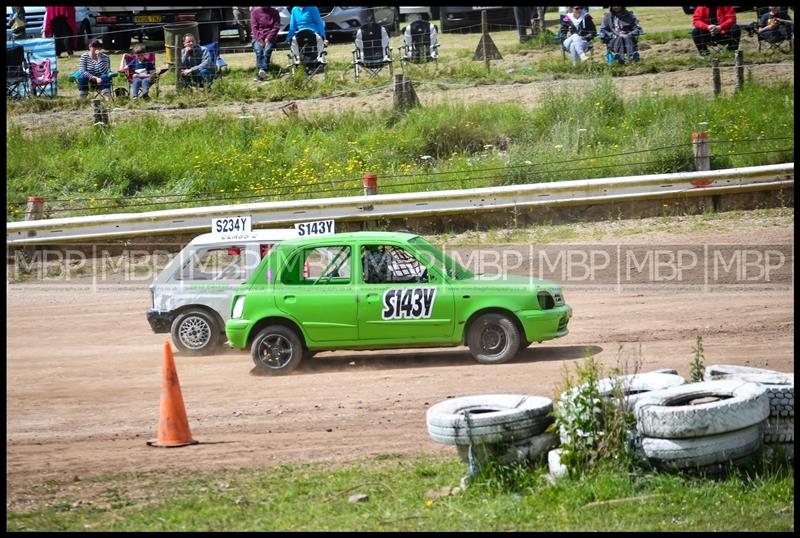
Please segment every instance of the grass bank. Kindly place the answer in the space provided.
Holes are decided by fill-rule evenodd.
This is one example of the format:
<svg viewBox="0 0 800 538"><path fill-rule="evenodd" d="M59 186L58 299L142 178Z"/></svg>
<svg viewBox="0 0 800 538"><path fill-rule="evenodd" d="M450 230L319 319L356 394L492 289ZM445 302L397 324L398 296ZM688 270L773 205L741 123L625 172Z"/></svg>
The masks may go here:
<svg viewBox="0 0 800 538"><path fill-rule="evenodd" d="M607 77L602 78L583 94L552 90L532 112L518 104L475 105L449 104L416 109L401 118L388 111L375 114L368 122L360 113L327 114L265 122L236 115L210 114L203 118L169 122L152 113L143 113L139 121L114 124L104 133L88 127L70 133L28 132L15 125L7 131L7 220L22 219L27 195L45 196L49 217L150 210L216 204L353 195L361 192L361 175L367 171L378 174L380 193L422 191L694 170L690 134L704 121L712 144L712 169L793 161L794 84L747 84L742 92L717 98L654 95L645 88L637 98L624 99Z"/></svg>
<svg viewBox="0 0 800 538"><path fill-rule="evenodd" d="M624 473L605 467L582 479L565 479L552 485L544 479L546 466L496 468L483 471L462 493L437 497L429 492L457 486L467 467L457 459L387 454L331 469L319 463L210 473L169 472L111 475L38 485L13 498L7 510L7 530L218 531L224 530L397 531L568 531L793 531L793 467L760 461L725 478L715 479L647 472ZM364 502L350 503L348 498L358 493L369 496Z"/></svg>

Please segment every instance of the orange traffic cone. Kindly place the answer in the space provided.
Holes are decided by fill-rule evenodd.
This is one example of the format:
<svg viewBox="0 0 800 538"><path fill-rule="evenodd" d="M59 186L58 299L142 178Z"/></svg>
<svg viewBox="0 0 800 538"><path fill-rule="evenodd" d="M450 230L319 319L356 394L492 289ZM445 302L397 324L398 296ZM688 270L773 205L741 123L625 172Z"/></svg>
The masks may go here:
<svg viewBox="0 0 800 538"><path fill-rule="evenodd" d="M199 443L192 439L178 378L170 342L166 341L164 347L164 360L162 380L162 390L160 402L160 415L157 441L147 441L148 446L161 447L178 447Z"/></svg>

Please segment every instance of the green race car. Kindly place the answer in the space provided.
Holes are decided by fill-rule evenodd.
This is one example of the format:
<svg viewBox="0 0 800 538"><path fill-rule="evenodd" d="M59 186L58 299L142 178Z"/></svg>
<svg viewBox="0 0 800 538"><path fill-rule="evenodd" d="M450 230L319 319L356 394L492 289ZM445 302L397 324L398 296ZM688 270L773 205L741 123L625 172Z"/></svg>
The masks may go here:
<svg viewBox="0 0 800 538"><path fill-rule="evenodd" d="M354 232L283 241L265 257L249 279L239 287L232 299L231 318L224 324L228 340L234 349L250 346L254 362L269 374L280 375L293 371L304 357L325 350L353 350L467 345L477 362L492 364L505 362L533 341L539 342L565 336L572 309L565 304L561 288L552 282L520 276L474 274L420 236L407 233L375 232Z"/></svg>

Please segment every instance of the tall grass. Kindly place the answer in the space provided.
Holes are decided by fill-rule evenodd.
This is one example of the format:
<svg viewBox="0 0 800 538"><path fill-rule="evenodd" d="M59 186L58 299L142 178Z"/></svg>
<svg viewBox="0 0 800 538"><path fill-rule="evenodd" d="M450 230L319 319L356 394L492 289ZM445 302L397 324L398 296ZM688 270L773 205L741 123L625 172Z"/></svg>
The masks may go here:
<svg viewBox="0 0 800 538"><path fill-rule="evenodd" d="M661 473L625 473L599 466L588 476L560 479L554 486L542 479L547 466L498 468L486 467L461 494L429 498L425 492L457 485L466 468L457 458L409 457L387 454L335 468L320 464L199 472L164 471L84 478L86 486L77 489L72 481L31 484L7 506L7 530L113 530L117 531L178 530L210 531L221 530L405 531L610 530L711 531L791 531L793 527L794 478L791 466L763 462L719 480ZM369 495L367 501L351 504L347 497L357 493Z"/></svg>
<svg viewBox="0 0 800 538"><path fill-rule="evenodd" d="M88 127L59 132L28 132L13 123L7 130L7 220L20 219L27 195L45 196L50 216L150 210L195 205L351 195L361 192L361 177L366 171L378 174L380 193L478 187L508 184L685 171L694 169L690 133L701 129L709 132L714 169L793 161L794 83L747 84L742 92L715 98L700 96L664 96L645 86L637 97L623 98L606 75L585 92L551 90L532 111L516 103L470 105L451 103L415 109L400 117L388 110L367 114L353 111L267 120L213 112L199 119L167 120L144 110L136 121L118 122L103 131ZM782 137L787 140L737 141Z"/></svg>

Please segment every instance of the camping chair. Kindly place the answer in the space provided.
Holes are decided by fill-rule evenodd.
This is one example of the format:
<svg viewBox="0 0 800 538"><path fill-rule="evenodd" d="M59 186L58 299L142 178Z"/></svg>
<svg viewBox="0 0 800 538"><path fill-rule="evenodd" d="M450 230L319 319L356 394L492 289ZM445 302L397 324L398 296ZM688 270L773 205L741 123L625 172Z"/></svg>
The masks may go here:
<svg viewBox="0 0 800 538"><path fill-rule="evenodd" d="M404 44L399 47L401 60L401 66L409 63L418 64L426 63L433 60L438 67L438 30L436 26L427 21L421 20L413 21L403 32L404 38Z"/></svg>
<svg viewBox="0 0 800 538"><path fill-rule="evenodd" d="M556 33L554 38L558 41L562 56L562 60L566 61L568 58L568 51L563 45L563 39L560 33ZM594 44L592 39L588 43L588 47L586 51L589 56L591 61L594 61Z"/></svg>
<svg viewBox="0 0 800 538"><path fill-rule="evenodd" d="M322 50L319 50L318 40L320 36L312 30L308 29L304 29L299 31L293 36L289 54L290 63L289 65L292 75L301 65L309 79L321 72L326 78L327 52L323 44Z"/></svg>
<svg viewBox="0 0 800 538"><path fill-rule="evenodd" d="M7 89L7 97L18 100L29 93L29 78L23 45L15 45L13 46L7 46L7 75L6 79Z"/></svg>
<svg viewBox="0 0 800 538"><path fill-rule="evenodd" d="M757 41L757 49L759 53L762 52L762 48L766 47L766 52L772 52L776 51L781 52L792 52L793 48L793 24L788 29L786 37L774 42L765 39L764 36L756 31L755 34ZM786 51L784 50L784 46L788 46Z"/></svg>
<svg viewBox="0 0 800 538"><path fill-rule="evenodd" d="M120 88L114 91L120 97L132 95L132 89L134 73L133 69L127 67L131 62L135 60L136 55L131 53L126 53L123 57L118 72L122 75L126 77L126 88ZM159 81L161 75L168 71L168 68L162 68L155 73L156 79L150 87L155 93L158 98L159 90ZM155 67L156 63L156 57L155 53L144 53L144 57L145 61L150 61Z"/></svg>
<svg viewBox="0 0 800 538"><path fill-rule="evenodd" d="M118 72L111 71L108 73L110 80L110 92L109 96L112 100L117 96L125 96L128 92L123 88L114 89L114 78L118 77ZM89 81L88 86L90 92L94 91L94 98L103 97L102 92L102 87L93 81ZM80 74L80 70L77 70L69 75L67 79L73 80L77 85Z"/></svg>
<svg viewBox="0 0 800 538"><path fill-rule="evenodd" d="M50 59L45 59L41 61L28 61L30 77L31 90L32 96L39 96L46 95L52 98L56 96L57 92L57 83L58 69L51 69L51 63Z"/></svg>
<svg viewBox="0 0 800 538"><path fill-rule="evenodd" d="M376 23L369 23L362 26L356 33L355 46L352 52L355 80L359 79L361 69L371 77L376 77L384 67L389 66L390 76L393 72L393 62L391 50L389 46L389 35L384 27Z"/></svg>

